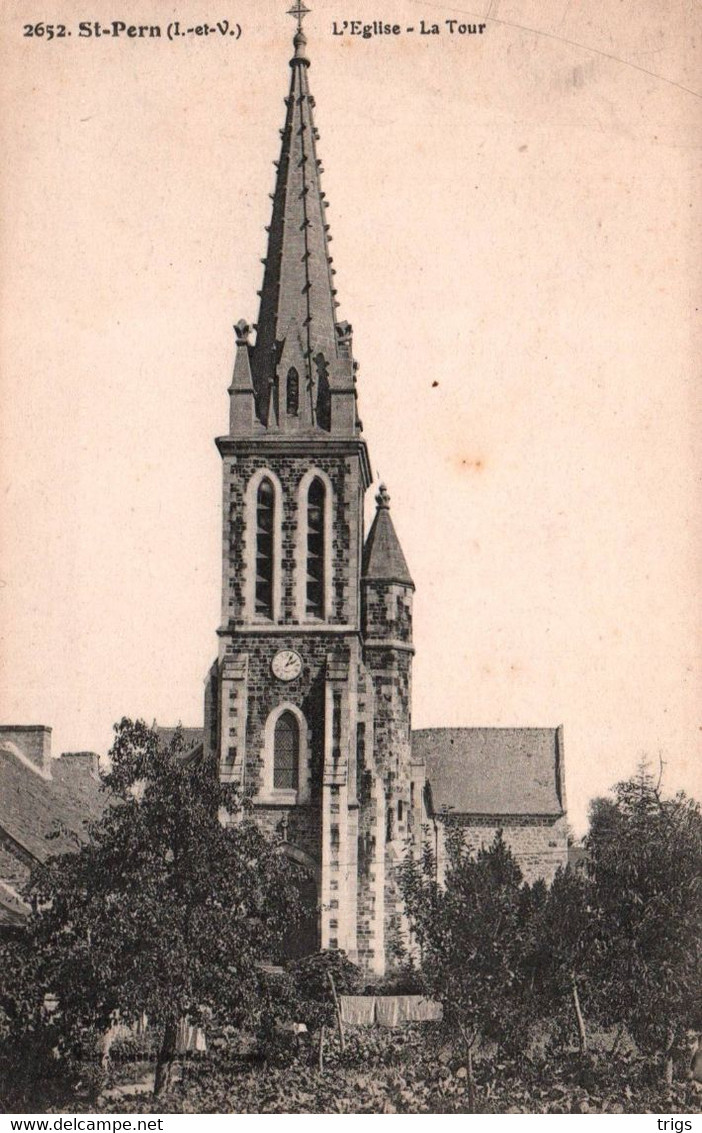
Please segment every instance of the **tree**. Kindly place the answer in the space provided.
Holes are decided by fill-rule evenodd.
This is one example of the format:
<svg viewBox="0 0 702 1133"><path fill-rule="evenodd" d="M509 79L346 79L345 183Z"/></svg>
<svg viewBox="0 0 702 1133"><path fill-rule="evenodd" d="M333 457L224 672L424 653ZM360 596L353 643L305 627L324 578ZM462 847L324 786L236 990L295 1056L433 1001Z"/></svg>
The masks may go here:
<svg viewBox="0 0 702 1133"><path fill-rule="evenodd" d="M587 843L590 872L601 925L603 951L598 973L611 1021L624 1022L642 1050L662 1056L666 1083L672 1082L674 1052L688 1028L699 1029L702 1019L702 820L699 804L681 792L666 799L644 764L637 775L615 786L613 798L595 800L592 805Z"/></svg>
<svg viewBox="0 0 702 1133"><path fill-rule="evenodd" d="M92 826L88 843L77 853L54 857L36 871L31 882L32 906L28 945L40 960L38 994L50 989L58 994L60 1015L69 1029L89 1026L105 1029L116 1016L130 1024L145 1015L160 1036L154 1090L158 1095L169 1082L180 1020L186 1016L195 1025L211 1020L238 1025L252 1018L257 1006L261 959L274 957L283 935L299 915L295 868L241 811L233 788L220 783L215 769L207 761L187 759L179 733L168 747L162 746L154 729L124 718L117 726L104 786L110 797L102 819Z"/></svg>
<svg viewBox="0 0 702 1133"><path fill-rule="evenodd" d="M530 898L532 909L528 919L531 941L527 946L524 960L526 976L530 979L539 1013L546 1018L553 1018L560 1007L567 1007L576 1026L580 1054L585 1055L588 1045L586 1024L582 1002L583 987L588 988L593 1002L593 982L590 978L593 960L598 944L596 927L597 921L591 883L583 873L567 867L557 871L550 887L538 882L532 887Z"/></svg>
<svg viewBox="0 0 702 1133"><path fill-rule="evenodd" d="M447 867L443 885L438 881L436 860L430 846L425 847L421 862L408 858L401 867L400 883L411 931L421 954L421 964L427 992L442 1003L446 1023L461 1035L468 1055L468 1080L471 1109L476 1101L471 1054L478 1038L494 1040L512 1050L521 1046L529 1024L529 1015L520 968L525 935L523 882L521 872L499 831L490 847L473 855L464 844L460 828L449 828L447 839Z"/></svg>
<svg viewBox="0 0 702 1133"><path fill-rule="evenodd" d="M349 959L343 950L333 949L310 954L287 962L285 969L272 971L266 976L260 1015L259 1041L265 1052L267 1060L281 1060L285 1063L300 1053L300 1026L304 1025L306 1036L317 1033L319 1067L323 1069L324 1032L334 1026L338 1028L340 1051L345 1052L345 1041L339 996L357 994L362 986L362 971Z"/></svg>

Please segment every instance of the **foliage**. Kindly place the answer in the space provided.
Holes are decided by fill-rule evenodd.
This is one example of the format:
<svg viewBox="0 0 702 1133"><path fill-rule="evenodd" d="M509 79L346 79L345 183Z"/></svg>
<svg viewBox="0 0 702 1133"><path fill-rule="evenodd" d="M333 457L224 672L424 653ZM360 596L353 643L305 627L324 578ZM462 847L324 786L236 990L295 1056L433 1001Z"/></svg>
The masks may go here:
<svg viewBox="0 0 702 1133"><path fill-rule="evenodd" d="M426 847L421 863L408 857L401 868L400 883L413 936L420 952L426 991L443 1004L444 1018L462 1037L469 1051L478 1039L493 1040L513 1051L523 1048L532 1018L520 966L527 940L522 874L499 831L492 845L473 856L463 842L461 829L450 829L447 845L448 857L444 884L437 880L437 865L431 848Z"/></svg>
<svg viewBox="0 0 702 1133"><path fill-rule="evenodd" d="M597 968L600 943L596 929L597 921L592 884L582 871L567 868L558 870L550 887L538 882L524 894L524 920L527 927L527 941L523 960L524 976L531 981L534 1006L541 1018L552 1022L552 1038L558 1033L566 1044L575 1028L581 1053L587 1050L586 1017L597 1016Z"/></svg>
<svg viewBox="0 0 702 1133"><path fill-rule="evenodd" d="M441 1003L469 1048L477 1039L494 1040L509 1054L523 1049L536 1020L540 1020L553 1040L567 1041L576 1026L581 1057L588 1047L586 1020L629 1031L641 1051L661 1058L670 1084L673 1058L682 1047L685 1030L702 1028L702 818L699 805L682 794L666 799L645 769L614 788L613 798L594 802L587 844L588 872L561 870L550 884L523 885L517 868L499 833L492 847L471 857L455 828L450 835L445 883L440 885L431 848L425 849L422 863L406 862L402 877L403 890L428 989Z"/></svg>
<svg viewBox="0 0 702 1133"><path fill-rule="evenodd" d="M320 1002L328 1002L331 995L329 976L333 978L337 994L350 995L358 994L363 978L359 967L350 961L344 950L325 950L288 963L288 970L294 981L299 993L303 998Z"/></svg>
<svg viewBox="0 0 702 1133"><path fill-rule="evenodd" d="M692 1086L672 1083L673 1055L681 1051L685 1029L701 1027L702 820L699 805L682 794L666 799L645 769L592 806L587 871L559 870L552 884L527 885L500 832L489 848L469 853L458 827L448 827L446 872L441 884L431 847L403 864L399 875L413 942L404 970L370 985L342 951L326 951L273 968L281 941L300 916L295 867L242 815L232 789L219 783L213 769L185 757L179 737L165 750L145 724L123 721L117 728L111 770L104 780L112 802L80 852L52 859L34 873L30 891L33 909L25 937L0 944L0 1095L5 1109L31 1097L31 1108L75 1108L79 1093L95 1108L102 1081L95 1039L117 1015L126 1025L146 1014L158 1037L157 1084L165 1092L164 1112L633 1112L695 1109ZM425 993L444 1004L444 1027L423 1024L392 1032L347 1028L344 1053L336 1045L331 975L337 995ZM183 1083L171 1089L166 1070L173 1056L176 1024L183 1016L207 1026L210 1056L187 1061ZM325 1075L318 1070L311 1042L291 1025L303 1022L311 1033L326 1024ZM603 1055L585 1023L615 1031ZM664 1086L651 1075L651 1053L666 1064ZM142 1102L120 1098L119 1111L141 1111ZM580 1053L571 1052L575 1023ZM138 1052L126 1039L122 1056ZM58 1008L46 998L58 988Z"/></svg>
<svg viewBox="0 0 702 1133"><path fill-rule="evenodd" d="M367 980L360 993L365 995L386 996L422 995L427 993L426 981L421 970L416 964L412 957L402 957L403 961L397 969L384 977L377 977L373 980Z"/></svg>
<svg viewBox="0 0 702 1133"><path fill-rule="evenodd" d="M259 1007L260 960L276 951L283 933L298 916L294 868L252 822L242 819L235 794L206 762L186 758L180 734L167 748L160 744L156 731L125 719L116 727L110 769L103 779L111 801L80 852L54 857L34 872L31 885L33 912L29 922L27 947L39 958L34 1011L46 991L60 990L60 1015L67 1028L105 1029L116 1016L127 1025L146 1015L161 1037L155 1089L163 1088L174 1053L178 1021L186 1015L193 1024L226 1019L230 1024L248 1022Z"/></svg>
<svg viewBox="0 0 702 1133"><path fill-rule="evenodd" d="M145 1092L141 1097L123 1096L97 1106L101 1112L196 1113L466 1113L470 1108L466 1063L456 1051L447 1050L447 1031L429 1024L414 1024L398 1030L348 1028L343 1059L331 1035L323 1074L305 1052L284 1068L240 1058L205 1058L186 1062L183 1079L158 1101ZM630 1053L613 1059L603 1051L585 1061L571 1054L515 1061L478 1050L475 1063L476 1111L483 1113L687 1113L699 1110L699 1099L690 1083L675 1083L671 1097L650 1075L645 1061Z"/></svg>
<svg viewBox="0 0 702 1133"><path fill-rule="evenodd" d="M66 1042L60 1019L39 989L36 956L23 940L17 938L0 941L0 1104L5 1111L26 1110L25 1099L34 1093L38 1105L59 1104L72 1094L81 1076L81 1064L74 1056L74 1044Z"/></svg>
<svg viewBox="0 0 702 1133"><path fill-rule="evenodd" d="M55 1001L45 996L40 984L38 957L22 939L0 941L0 1106L4 1112L22 1112L30 1108L40 1110L66 1103L72 1104L76 1092L86 1093L95 1101L104 1081L96 1054L95 1032L86 1027L67 1027L65 1018L56 1009Z"/></svg>
<svg viewBox="0 0 702 1133"><path fill-rule="evenodd" d="M350 961L343 950L324 950L317 953L288 962L286 973L268 986L272 994L269 1007L270 1017L276 1023L292 1021L305 1024L309 1032L317 1031L322 1025L331 1026L335 1020L335 1010L330 976L337 995L352 995L358 993L362 983L362 975L360 969Z"/></svg>
<svg viewBox="0 0 702 1133"><path fill-rule="evenodd" d="M644 765L636 776L615 786L613 799L598 799L592 804L588 845L591 881L597 905L602 949L597 975L610 1021L625 1024L642 1050L661 1054L670 1079L674 1049L681 1042L686 1028L702 1028L702 816L699 805L682 793L666 799Z"/></svg>
<svg viewBox="0 0 702 1133"><path fill-rule="evenodd" d="M157 1052L156 1045L157 1036L153 1030L147 1027L142 1034L133 1032L120 1034L111 1042L109 1050L109 1059L111 1067L121 1063L131 1063L148 1061L154 1058Z"/></svg>

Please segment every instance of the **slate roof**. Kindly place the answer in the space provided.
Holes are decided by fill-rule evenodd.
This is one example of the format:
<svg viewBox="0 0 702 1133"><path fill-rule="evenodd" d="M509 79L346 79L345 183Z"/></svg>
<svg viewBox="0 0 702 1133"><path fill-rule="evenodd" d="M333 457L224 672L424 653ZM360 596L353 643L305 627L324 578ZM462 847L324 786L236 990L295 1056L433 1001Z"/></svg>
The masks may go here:
<svg viewBox="0 0 702 1133"><path fill-rule="evenodd" d="M97 757L92 753L69 753L49 762L49 774L40 772L25 758L18 757L13 744L0 743L0 831L35 859L42 861L53 854L76 849L76 839L86 840L85 823L99 817L106 803L106 796L101 792L97 769ZM47 839L55 831L58 836Z"/></svg>
<svg viewBox="0 0 702 1133"><path fill-rule="evenodd" d="M180 729L183 739L186 752L204 742L204 727L181 727ZM165 727L157 726L156 731L161 742L166 746L171 743L175 736L178 729L176 726L170 727Z"/></svg>
<svg viewBox="0 0 702 1133"><path fill-rule="evenodd" d="M435 728L414 731L412 735L412 760L425 763L431 810L435 815L445 808L456 814L473 815L560 815L566 811L563 781L562 731L555 728Z"/></svg>
<svg viewBox="0 0 702 1133"><path fill-rule="evenodd" d="M389 504L390 499L385 486L381 485L376 499L377 511L363 549L362 568L362 576L363 580L392 581L414 586L410 572L390 515Z"/></svg>

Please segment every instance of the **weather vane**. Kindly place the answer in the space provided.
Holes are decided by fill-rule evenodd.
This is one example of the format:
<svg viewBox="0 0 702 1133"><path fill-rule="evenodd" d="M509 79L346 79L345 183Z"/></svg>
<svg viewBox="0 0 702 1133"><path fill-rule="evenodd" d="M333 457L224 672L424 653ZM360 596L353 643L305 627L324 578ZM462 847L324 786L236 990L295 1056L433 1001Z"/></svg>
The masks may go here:
<svg viewBox="0 0 702 1133"><path fill-rule="evenodd" d="M297 19L297 30L299 33L302 29L302 22L304 18L310 11L302 2L302 0L296 0L295 4L286 13Z"/></svg>

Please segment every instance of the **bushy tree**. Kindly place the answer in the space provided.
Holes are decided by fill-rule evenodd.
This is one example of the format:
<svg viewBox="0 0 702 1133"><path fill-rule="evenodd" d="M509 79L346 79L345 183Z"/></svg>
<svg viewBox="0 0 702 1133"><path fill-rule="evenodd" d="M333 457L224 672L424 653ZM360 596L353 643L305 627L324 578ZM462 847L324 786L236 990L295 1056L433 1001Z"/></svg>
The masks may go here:
<svg viewBox="0 0 702 1133"><path fill-rule="evenodd" d="M262 1035L265 1042L282 1022L304 1023L309 1032L318 1031L321 1026L332 1027L337 1019L335 996L358 994L362 984L361 970L349 959L344 950L322 950L288 962L284 972L271 974L265 985L268 997Z"/></svg>
<svg viewBox="0 0 702 1133"><path fill-rule="evenodd" d="M423 975L428 993L442 1003L445 1021L462 1039L468 1055L469 1089L474 1102L474 1085L472 1075L472 1050L478 1038L491 1039L512 1050L522 1047L530 1023L521 963L525 952L525 906L521 871L499 831L490 847L473 854L465 845L459 828L449 828L447 839L447 860L443 884L438 878L437 863L430 847L425 847L421 862L408 858L401 867L400 883L412 934L420 953Z"/></svg>
<svg viewBox="0 0 702 1133"><path fill-rule="evenodd" d="M624 1022L642 1050L662 1056L667 1082L672 1080L674 1051L688 1028L699 1029L702 1024L702 817L699 804L681 792L667 799L644 765L638 774L614 787L613 798L596 800L592 805L587 843L591 879L600 918L603 950L597 973L610 1021Z"/></svg>
<svg viewBox="0 0 702 1133"><path fill-rule="evenodd" d="M188 759L179 734L167 748L143 721L118 723L104 784L109 800L101 820L91 827L89 841L76 853L52 858L33 874L27 946L38 959L36 999L49 990L58 996L60 1016L67 1028L106 1028L114 1017L131 1024L145 1015L160 1035L154 1090L158 1095L169 1079L180 1020L236 1024L251 1020L259 1003L260 960L274 956L284 933L299 916L295 868L252 822L243 818L233 788L220 783L215 768L204 761Z"/></svg>
<svg viewBox="0 0 702 1133"><path fill-rule="evenodd" d="M331 977L338 995L353 995L358 993L362 985L362 973L358 966L351 961L343 950L336 949L321 951L290 962L287 967L301 995L310 1000L320 1002L330 1001Z"/></svg>
<svg viewBox="0 0 702 1133"><path fill-rule="evenodd" d="M530 906L524 916L527 944L524 960L524 975L532 987L534 1007L547 1023L557 1018L570 1018L577 1031L580 1054L585 1054L588 1045L585 1004L592 1010L596 1004L596 971L598 952L598 920L591 883L584 873L569 867L557 871L550 887L538 881L524 897Z"/></svg>
<svg viewBox="0 0 702 1133"><path fill-rule="evenodd" d="M30 1107L37 1108L63 1104L81 1081L84 1086L92 1068L82 1060L81 1040L88 1037L75 1031L68 1039L64 1022L51 999L46 998L41 987L38 957L19 936L0 941L0 1112L22 1112Z"/></svg>

